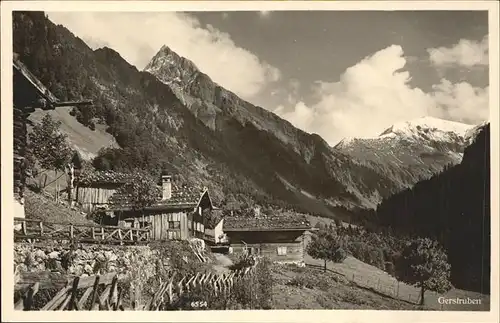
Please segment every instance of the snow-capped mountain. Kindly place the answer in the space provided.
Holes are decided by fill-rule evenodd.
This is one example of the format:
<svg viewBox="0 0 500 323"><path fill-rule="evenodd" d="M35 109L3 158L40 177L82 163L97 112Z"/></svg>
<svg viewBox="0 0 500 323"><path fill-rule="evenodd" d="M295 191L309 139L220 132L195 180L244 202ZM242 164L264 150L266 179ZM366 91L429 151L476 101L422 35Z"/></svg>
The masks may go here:
<svg viewBox="0 0 500 323"><path fill-rule="evenodd" d="M470 129L474 128L474 126L452 121L437 118L428 116L425 116L420 118L395 124L382 133L379 138L393 137L400 136L404 136L418 140L423 138L428 140L445 141L452 141L457 139L457 137L464 138Z"/></svg>
<svg viewBox="0 0 500 323"><path fill-rule="evenodd" d="M473 131L477 126L427 116L416 119L400 122L393 125L382 132L379 136L371 138L346 138L340 141L336 146L338 148L347 148L357 142L362 141L370 141L368 142L378 141L386 143L392 141L389 139L404 140L408 140L424 142L428 141L447 142L461 142L473 135Z"/></svg>
<svg viewBox="0 0 500 323"><path fill-rule="evenodd" d="M478 126L465 124L426 116L416 119L397 123L382 132L377 138L349 138L341 141L333 148L348 155L359 162L387 175L402 188L408 187L420 180L425 179L442 170L445 166L457 164L461 162L464 150L471 142L477 133Z"/></svg>

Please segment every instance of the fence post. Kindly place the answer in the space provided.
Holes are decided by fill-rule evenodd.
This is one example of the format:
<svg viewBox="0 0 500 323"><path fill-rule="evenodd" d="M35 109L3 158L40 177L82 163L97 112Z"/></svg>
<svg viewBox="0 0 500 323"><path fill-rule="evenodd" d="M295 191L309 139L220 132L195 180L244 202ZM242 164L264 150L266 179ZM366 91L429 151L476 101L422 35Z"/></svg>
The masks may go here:
<svg viewBox="0 0 500 323"><path fill-rule="evenodd" d="M43 236L43 221L40 221L39 225L40 229L40 235Z"/></svg>
<svg viewBox="0 0 500 323"><path fill-rule="evenodd" d="M98 294L97 295L97 290L99 285L100 277L99 275L96 275L93 287L91 299L90 306L90 310L93 310L94 306L94 305L96 302Z"/></svg>
<svg viewBox="0 0 500 323"><path fill-rule="evenodd" d="M77 297L78 286L80 277L78 276L74 278L72 286L70 299L69 302L69 310L73 310L75 308Z"/></svg>

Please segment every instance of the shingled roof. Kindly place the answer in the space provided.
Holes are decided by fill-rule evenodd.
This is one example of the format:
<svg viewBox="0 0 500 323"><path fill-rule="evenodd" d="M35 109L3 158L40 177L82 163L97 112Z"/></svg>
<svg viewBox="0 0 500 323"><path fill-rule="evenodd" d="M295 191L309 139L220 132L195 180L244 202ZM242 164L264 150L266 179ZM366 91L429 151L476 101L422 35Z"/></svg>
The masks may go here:
<svg viewBox="0 0 500 323"><path fill-rule="evenodd" d="M154 204L146 208L148 210L158 210L179 209L188 208L188 209L196 207L199 203L204 194L208 192L207 188L202 189L186 186L187 185L179 186L172 183L172 197L163 201L161 195L158 196L158 201ZM128 195L116 193L109 198L110 210L127 210L133 208L133 205L129 201L130 199Z"/></svg>
<svg viewBox="0 0 500 323"><path fill-rule="evenodd" d="M114 184L119 185L131 182L135 180L140 178L140 176L135 174L123 173L116 172L112 171L94 171L92 172L83 172L79 174L75 180L75 184L82 187L89 187L102 185L109 184Z"/></svg>
<svg viewBox="0 0 500 323"><path fill-rule="evenodd" d="M281 214L279 215L255 218L257 217L237 216L224 217L223 231L234 231L274 231L297 230L307 230L311 228L311 224L304 215Z"/></svg>

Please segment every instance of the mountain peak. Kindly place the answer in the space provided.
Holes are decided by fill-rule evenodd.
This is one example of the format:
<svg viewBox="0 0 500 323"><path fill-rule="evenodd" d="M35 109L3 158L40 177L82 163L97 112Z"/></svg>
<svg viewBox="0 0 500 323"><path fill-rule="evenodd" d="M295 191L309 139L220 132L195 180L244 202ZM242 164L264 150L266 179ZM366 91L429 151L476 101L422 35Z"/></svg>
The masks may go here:
<svg viewBox="0 0 500 323"><path fill-rule="evenodd" d="M168 84L181 82L190 76L199 72L199 70L195 64L190 60L181 56L174 51L167 45L163 45L143 70L158 76L162 74L161 81Z"/></svg>
<svg viewBox="0 0 500 323"><path fill-rule="evenodd" d="M422 133L429 135L431 133L437 136L435 139L440 139L437 137L447 134L452 133L460 137L465 137L469 130L476 126L429 116L424 116L422 117L406 121L396 123L382 133L378 138L392 137L399 135L405 135L411 137L413 137Z"/></svg>

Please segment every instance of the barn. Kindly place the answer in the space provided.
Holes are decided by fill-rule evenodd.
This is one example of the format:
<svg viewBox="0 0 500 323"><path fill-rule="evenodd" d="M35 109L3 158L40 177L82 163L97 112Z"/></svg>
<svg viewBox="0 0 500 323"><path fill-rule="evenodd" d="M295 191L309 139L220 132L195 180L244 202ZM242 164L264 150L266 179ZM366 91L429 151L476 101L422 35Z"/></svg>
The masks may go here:
<svg viewBox="0 0 500 323"><path fill-rule="evenodd" d="M305 232L312 229L310 224L306 217L302 215L287 214L273 215L272 216L260 215L258 209L251 214L224 217L223 230L227 237L233 253L239 253L264 256L276 262L287 263L303 263L305 248L304 242Z"/></svg>

